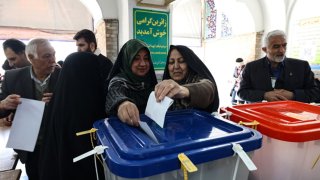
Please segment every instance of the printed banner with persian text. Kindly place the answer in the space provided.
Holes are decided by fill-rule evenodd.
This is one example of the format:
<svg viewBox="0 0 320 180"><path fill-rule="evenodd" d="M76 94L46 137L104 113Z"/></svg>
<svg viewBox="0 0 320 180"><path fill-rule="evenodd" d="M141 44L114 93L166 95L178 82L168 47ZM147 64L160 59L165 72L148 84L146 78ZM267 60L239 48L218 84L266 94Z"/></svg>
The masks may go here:
<svg viewBox="0 0 320 180"><path fill-rule="evenodd" d="M163 70L165 66L167 55L169 48L169 12L157 11L144 9L140 9L134 8L133 11L133 31L135 39L139 39L147 43L151 53L153 63L156 70Z"/></svg>

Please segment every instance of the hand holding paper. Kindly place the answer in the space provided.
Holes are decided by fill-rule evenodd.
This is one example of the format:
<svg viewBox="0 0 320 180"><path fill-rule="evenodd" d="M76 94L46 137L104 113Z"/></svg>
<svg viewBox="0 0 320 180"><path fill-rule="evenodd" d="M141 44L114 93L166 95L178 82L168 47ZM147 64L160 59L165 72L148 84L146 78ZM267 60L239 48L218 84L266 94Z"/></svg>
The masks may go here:
<svg viewBox="0 0 320 180"><path fill-rule="evenodd" d="M14 118L13 123L7 144L7 147L33 152L37 139L39 131L41 124L43 114L45 105L46 102L29 99L21 98L21 104L18 105Z"/></svg>
<svg viewBox="0 0 320 180"><path fill-rule="evenodd" d="M165 115L168 109L173 102L173 99L169 98L170 97L165 97L161 102L157 102L156 100L154 91L152 91L149 96L148 103L147 101L147 106L144 114L156 122L159 126L163 128L165 117Z"/></svg>
<svg viewBox="0 0 320 180"><path fill-rule="evenodd" d="M139 122L140 126L144 131L154 142L159 143L158 139L156 137L152 131L151 129L146 122L140 121Z"/></svg>

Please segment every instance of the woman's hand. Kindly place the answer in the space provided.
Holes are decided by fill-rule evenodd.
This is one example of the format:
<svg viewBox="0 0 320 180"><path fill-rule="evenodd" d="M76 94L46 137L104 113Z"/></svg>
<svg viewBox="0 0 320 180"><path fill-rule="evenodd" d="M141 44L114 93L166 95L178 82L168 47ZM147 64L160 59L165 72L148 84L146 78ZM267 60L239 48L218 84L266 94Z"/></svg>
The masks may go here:
<svg viewBox="0 0 320 180"><path fill-rule="evenodd" d="M169 79L170 80L164 80L158 83L155 87L155 92L156 100L159 102L163 100L165 96L167 96L171 98L184 98L189 97L189 90L185 87L180 85L173 80Z"/></svg>
<svg viewBox="0 0 320 180"><path fill-rule="evenodd" d="M135 126L139 126L140 117L139 116L139 111L136 105L133 103L129 101L123 101L118 107L118 112L117 114L119 119L123 122L130 125Z"/></svg>

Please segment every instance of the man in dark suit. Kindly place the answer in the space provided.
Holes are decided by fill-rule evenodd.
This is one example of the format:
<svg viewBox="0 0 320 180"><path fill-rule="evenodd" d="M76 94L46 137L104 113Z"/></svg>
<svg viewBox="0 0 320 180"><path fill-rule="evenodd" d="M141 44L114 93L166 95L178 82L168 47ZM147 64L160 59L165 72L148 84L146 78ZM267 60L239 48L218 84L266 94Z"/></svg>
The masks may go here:
<svg viewBox="0 0 320 180"><path fill-rule="evenodd" d="M5 40L2 45L4 53L7 59L5 61L2 66L3 70L5 70L5 71L17 68L21 68L24 67L29 66L32 64L28 60L25 53L25 49L26 45L21 41L17 39L12 38ZM12 122L12 114L10 114L10 115L4 118L2 118L3 121L6 126L11 126ZM4 75L1 79L1 81L4 79Z"/></svg>
<svg viewBox="0 0 320 180"><path fill-rule="evenodd" d="M30 99L41 100L47 103L50 101L60 70L57 68L55 60L55 51L48 40L44 39L35 39L30 41L26 48L25 52L28 59L31 63L31 66L29 66L12 70L6 72L4 80L2 84L0 96L0 117L5 117L10 113L15 111L19 103L21 103L20 98L26 98ZM43 127L41 127L35 149L33 152L29 152L21 150L15 150L18 154L20 161L25 164L26 172L30 180L38 180L38 160L41 144L41 139L43 135ZM47 110L45 107L45 114ZM45 122L45 119L41 120ZM44 113L43 117L45 117Z"/></svg>
<svg viewBox="0 0 320 180"><path fill-rule="evenodd" d="M111 69L113 66L113 65L112 61L108 58L102 55L100 51L97 47L97 43L96 38L94 34L91 30L86 29L80 30L82 31L77 32L73 39L76 40L76 44L78 48L78 52L89 52L93 53L98 56L98 60L100 65L100 73L101 77L105 80L107 79Z"/></svg>
<svg viewBox="0 0 320 180"><path fill-rule="evenodd" d="M242 74L242 79L240 83L240 88L238 92L239 97L246 101L253 102L264 101L262 100L270 101L289 100L293 100L310 103L319 100L320 96L320 91L319 87L315 81L313 72L312 72L308 62L301 60L289 58L285 56L287 44L286 36L284 32L279 30L275 30L268 33L265 38L265 43L262 49L267 55L263 58L247 63L247 64Z"/></svg>

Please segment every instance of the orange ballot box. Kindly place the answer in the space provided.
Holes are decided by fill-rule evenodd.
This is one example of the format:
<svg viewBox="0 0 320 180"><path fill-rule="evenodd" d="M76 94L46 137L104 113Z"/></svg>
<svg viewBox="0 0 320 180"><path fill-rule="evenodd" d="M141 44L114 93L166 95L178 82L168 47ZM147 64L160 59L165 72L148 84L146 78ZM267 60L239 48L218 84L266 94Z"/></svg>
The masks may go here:
<svg viewBox="0 0 320 180"><path fill-rule="evenodd" d="M257 171L250 172L249 179L262 180L274 180L278 179L285 180L301 179L316 180L320 180L320 107L314 105L293 101L279 101L277 102L267 102L247 104L221 108L220 113L225 115L228 119L234 122L257 129L263 136L262 148L254 153L252 158L257 167Z"/></svg>

